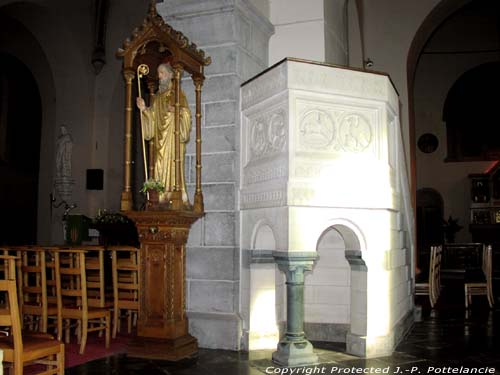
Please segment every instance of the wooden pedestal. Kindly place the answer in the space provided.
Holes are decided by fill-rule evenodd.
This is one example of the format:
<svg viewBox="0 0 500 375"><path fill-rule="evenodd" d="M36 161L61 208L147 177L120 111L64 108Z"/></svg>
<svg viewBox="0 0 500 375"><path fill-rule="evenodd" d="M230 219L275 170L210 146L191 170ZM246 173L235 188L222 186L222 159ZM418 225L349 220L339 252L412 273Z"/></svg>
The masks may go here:
<svg viewBox="0 0 500 375"><path fill-rule="evenodd" d="M186 254L185 249L190 227L201 215L190 211L130 211L125 214L133 220L137 228L141 247L140 286L141 290L137 337L130 344L127 352L129 356L145 358L169 360L175 361L188 357L194 356L198 351L197 340L188 333L188 320L185 313L186 301L185 275L186 263Z"/></svg>

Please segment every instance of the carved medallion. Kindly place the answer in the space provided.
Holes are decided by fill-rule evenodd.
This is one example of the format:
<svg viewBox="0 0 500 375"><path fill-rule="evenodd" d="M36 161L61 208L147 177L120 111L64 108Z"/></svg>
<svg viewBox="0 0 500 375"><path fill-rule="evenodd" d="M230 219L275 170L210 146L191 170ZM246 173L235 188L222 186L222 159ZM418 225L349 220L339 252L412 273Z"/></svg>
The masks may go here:
<svg viewBox="0 0 500 375"><path fill-rule="evenodd" d="M370 144L372 140L372 129L367 119L357 114L349 114L342 119L339 129L340 142L342 147L345 151L356 152L360 152L366 149Z"/></svg>
<svg viewBox="0 0 500 375"><path fill-rule="evenodd" d="M249 138L250 156L250 160L255 160L282 152L283 152L286 146L286 128L285 111L282 109L278 109L260 116L260 117L252 121L250 128Z"/></svg>
<svg viewBox="0 0 500 375"><path fill-rule="evenodd" d="M325 149L331 144L335 136L334 122L328 113L321 110L315 109L307 112L303 117L300 123L299 129L300 135L300 144L308 148Z"/></svg>

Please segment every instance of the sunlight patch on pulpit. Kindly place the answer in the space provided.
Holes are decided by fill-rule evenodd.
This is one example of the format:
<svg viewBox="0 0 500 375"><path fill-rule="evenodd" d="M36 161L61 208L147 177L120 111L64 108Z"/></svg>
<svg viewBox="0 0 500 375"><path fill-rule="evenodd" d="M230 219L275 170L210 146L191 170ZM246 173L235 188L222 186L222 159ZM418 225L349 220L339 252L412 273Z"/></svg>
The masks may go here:
<svg viewBox="0 0 500 375"><path fill-rule="evenodd" d="M266 349L275 349L279 340L279 331L276 322L275 293L274 289L259 291L253 303L250 318L249 349L251 350Z"/></svg>

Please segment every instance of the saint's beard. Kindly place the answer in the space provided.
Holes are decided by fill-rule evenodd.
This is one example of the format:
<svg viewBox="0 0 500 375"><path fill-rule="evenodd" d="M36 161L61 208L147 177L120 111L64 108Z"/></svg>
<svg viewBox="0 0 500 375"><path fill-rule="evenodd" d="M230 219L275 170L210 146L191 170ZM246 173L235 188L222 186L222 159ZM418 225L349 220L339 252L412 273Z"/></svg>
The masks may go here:
<svg viewBox="0 0 500 375"><path fill-rule="evenodd" d="M161 93L165 92L170 89L172 83L171 79L166 78L164 79L159 80L159 83L158 92Z"/></svg>

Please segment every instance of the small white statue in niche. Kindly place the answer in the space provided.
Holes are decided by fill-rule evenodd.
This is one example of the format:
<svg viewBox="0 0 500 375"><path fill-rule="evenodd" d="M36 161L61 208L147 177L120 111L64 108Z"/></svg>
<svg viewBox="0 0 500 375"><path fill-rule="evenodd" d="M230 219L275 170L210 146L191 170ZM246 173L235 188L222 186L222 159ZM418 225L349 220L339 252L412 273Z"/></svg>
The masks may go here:
<svg viewBox="0 0 500 375"><path fill-rule="evenodd" d="M71 135L69 134L65 125L60 125L60 134L56 142L56 177L60 178L63 177L71 177L71 161L72 155L73 141Z"/></svg>

